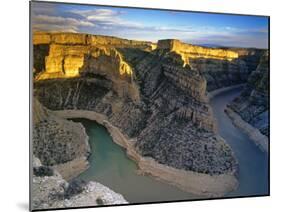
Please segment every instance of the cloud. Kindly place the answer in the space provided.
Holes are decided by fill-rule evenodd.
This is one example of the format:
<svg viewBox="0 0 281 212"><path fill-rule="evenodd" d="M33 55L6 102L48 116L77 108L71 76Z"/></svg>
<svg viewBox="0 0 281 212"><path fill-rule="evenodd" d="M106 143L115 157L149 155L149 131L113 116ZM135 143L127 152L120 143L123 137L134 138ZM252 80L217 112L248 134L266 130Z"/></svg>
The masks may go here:
<svg viewBox="0 0 281 212"><path fill-rule="evenodd" d="M61 25L51 24L53 25L47 24L34 24L33 26L33 30L36 31L42 31L59 32L71 32L75 33L79 32L77 27L75 26L69 26Z"/></svg>
<svg viewBox="0 0 281 212"><path fill-rule="evenodd" d="M196 32L196 30L194 28L185 26L177 27L172 27L162 26L164 27L160 26L162 27L153 27L151 28L152 30L166 32L164 31L176 32L180 32L187 33Z"/></svg>
<svg viewBox="0 0 281 212"><path fill-rule="evenodd" d="M107 9L99 9L101 8L89 9L80 8L78 9L60 10L52 4L44 4L38 5L38 3L32 8L33 16L33 30L50 31L54 31L65 30L75 32L82 32L89 33L102 34L125 36L128 34L135 35L140 34L144 34L163 33L163 35L167 34L167 36L171 33L171 36L177 34L181 37L186 36L195 31L191 27L185 26L173 27L162 25L163 26L144 25L143 23L126 19L123 16L125 12L119 10ZM126 34L124 35L124 31Z"/></svg>
<svg viewBox="0 0 281 212"><path fill-rule="evenodd" d="M42 4L34 2L32 5L31 16L32 14L32 26L33 30L38 31L54 31L75 32L79 32L80 28L87 27L94 27L95 25L94 23L83 18L83 16L73 13L69 12L65 10L60 10L58 6L55 4L44 3Z"/></svg>
<svg viewBox="0 0 281 212"><path fill-rule="evenodd" d="M56 13L57 9L56 11L56 6L55 4L45 3L43 4L35 2L32 2L32 4L31 11L33 15L39 15L37 14L43 15L47 15L45 14L51 15L55 13Z"/></svg>
<svg viewBox="0 0 281 212"><path fill-rule="evenodd" d="M48 24L61 25L78 26L93 26L95 25L91 22L86 21L82 20L79 20L72 18L65 17L55 16L42 15L38 15L37 17L36 15L34 19L33 19L35 23L43 23Z"/></svg>
<svg viewBox="0 0 281 212"><path fill-rule="evenodd" d="M268 39L266 35L262 38L245 34L211 34L213 35L203 36L197 36L194 38L188 40L184 40L187 42L191 42L195 44L212 44L220 46L237 47L247 47L264 48L268 48L267 43L268 45Z"/></svg>
<svg viewBox="0 0 281 212"><path fill-rule="evenodd" d="M269 34L268 33L268 28L259 28L257 29L253 29L252 32L261 33Z"/></svg>
<svg viewBox="0 0 281 212"><path fill-rule="evenodd" d="M227 30L230 31L237 31L237 28L228 26L224 28Z"/></svg>
<svg viewBox="0 0 281 212"><path fill-rule="evenodd" d="M95 9L91 10L72 10L71 12L82 16L87 20L91 21L96 24L105 28L109 27L110 26L113 28L120 29L120 27L123 27L127 29L142 29L146 27L141 23L132 21L125 20L120 16L125 13L123 13L119 11L116 11L108 9Z"/></svg>
<svg viewBox="0 0 281 212"><path fill-rule="evenodd" d="M60 32L58 31L71 32L79 32L79 28L82 27L94 27L95 25L91 22L86 21L82 20L78 20L73 18L62 17L58 16L38 15L32 19L33 25L32 23L33 29L33 30L38 31L53 31Z"/></svg>
<svg viewBox="0 0 281 212"><path fill-rule="evenodd" d="M58 11L58 8L54 7L50 5L45 5L42 7L34 6L32 12L33 16L32 17L33 27L35 30L39 29L41 30L52 31L52 25L54 28L54 30L69 28L76 31L82 30L83 27L84 32L88 32L95 31L110 29L117 30L125 30L144 29L145 27L143 24L136 22L126 20L121 18L120 16L122 12L115 11L108 9L79 10L69 10L68 12L62 11ZM63 27L59 27L60 24Z"/></svg>
<svg viewBox="0 0 281 212"><path fill-rule="evenodd" d="M101 9L83 10L79 10L75 9L77 10L71 10L72 13L78 14L82 16L83 16L89 20L101 20L101 21L105 20L109 21L110 19L115 17L123 13L116 11L115 11L108 9Z"/></svg>
<svg viewBox="0 0 281 212"><path fill-rule="evenodd" d="M193 43L211 43L223 45L257 46L260 47L267 45L268 35L268 28L250 28L246 29L235 27L230 24L225 26L220 26L220 27L208 24L187 25L188 24L175 25L178 23L168 24L161 20L157 21L153 21L154 24L140 20L134 20L132 15L125 10L97 7L75 6L60 4L42 3L32 2L32 26L34 31L47 31L70 32L97 34L122 37L129 39L149 40L155 42L160 39L174 38ZM175 15L179 14L171 12Z"/></svg>
<svg viewBox="0 0 281 212"><path fill-rule="evenodd" d="M266 33L267 35L268 31L268 28L247 28L249 29L241 28L237 28L228 26L224 28L226 29L225 30L232 33L238 33L236 34L240 33L238 34L245 33Z"/></svg>

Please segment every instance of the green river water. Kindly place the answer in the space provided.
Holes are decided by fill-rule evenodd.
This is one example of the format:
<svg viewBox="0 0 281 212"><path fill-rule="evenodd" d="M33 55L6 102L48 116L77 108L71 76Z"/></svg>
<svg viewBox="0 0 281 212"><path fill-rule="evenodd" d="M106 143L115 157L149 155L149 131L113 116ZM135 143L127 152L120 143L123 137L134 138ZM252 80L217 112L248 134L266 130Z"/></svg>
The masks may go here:
<svg viewBox="0 0 281 212"><path fill-rule="evenodd" d="M203 198L183 191L175 187L157 180L149 176L137 175L137 167L136 163L128 158L124 149L113 142L111 136L104 127L93 121L82 119L76 119L74 120L83 124L89 137L89 142L91 146L92 153L89 159L90 164L90 168L80 175L79 178L88 181L93 180L101 183L118 193L122 194L126 200L132 203L137 203L180 200L186 200ZM267 155L258 149L251 140L232 124L230 120L223 112L226 104L239 94L240 89L236 89L222 93L215 97L211 102L218 125L220 135L230 144L239 162L239 188L226 196L266 195L268 191L267 172L268 174L268 159Z"/></svg>

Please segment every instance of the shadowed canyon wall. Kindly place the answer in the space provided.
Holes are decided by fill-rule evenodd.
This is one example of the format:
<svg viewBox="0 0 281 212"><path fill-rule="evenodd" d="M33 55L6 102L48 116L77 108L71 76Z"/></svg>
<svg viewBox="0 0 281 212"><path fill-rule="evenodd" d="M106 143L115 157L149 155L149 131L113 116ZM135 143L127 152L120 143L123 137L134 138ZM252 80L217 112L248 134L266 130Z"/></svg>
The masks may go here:
<svg viewBox="0 0 281 212"><path fill-rule="evenodd" d="M242 119L256 128L264 135L269 136L269 67L268 52L265 52L262 57L255 71L252 72L243 91L241 95L232 102L229 106L232 109L242 117Z"/></svg>
<svg viewBox="0 0 281 212"><path fill-rule="evenodd" d="M182 43L181 41L172 39L158 41L157 48L160 49L173 52L179 55L183 62L183 66L189 66L191 69L199 71L206 78L207 82L207 90L210 91L221 88L237 84L245 83L250 73L255 70L259 62L260 58L265 51L266 50L254 49L228 48L209 48Z"/></svg>
<svg viewBox="0 0 281 212"><path fill-rule="evenodd" d="M90 153L90 147L88 143L88 138L82 125L71 121L65 120L56 116L49 110L43 106L41 104L36 98L34 98L33 105L33 153L35 157L38 157L43 165L52 167L61 172L62 176L67 180L76 176L86 169L87 169L88 165L87 158Z"/></svg>

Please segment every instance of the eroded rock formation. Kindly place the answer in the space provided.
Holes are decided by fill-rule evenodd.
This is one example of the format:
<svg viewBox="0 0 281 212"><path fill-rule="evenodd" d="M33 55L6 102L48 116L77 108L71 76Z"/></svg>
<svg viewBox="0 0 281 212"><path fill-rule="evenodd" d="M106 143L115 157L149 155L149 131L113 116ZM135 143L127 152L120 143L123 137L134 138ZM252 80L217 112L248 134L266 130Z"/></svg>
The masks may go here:
<svg viewBox="0 0 281 212"><path fill-rule="evenodd" d="M261 56L265 50L255 49L227 48L210 48L198 46L182 43L181 41L172 39L158 41L157 48L163 50L174 52L175 54L179 55L183 63L182 65L189 67L193 70L199 71L206 79L207 83L207 91L211 91L213 90L246 82L248 77L251 72L255 70L259 62Z"/></svg>
<svg viewBox="0 0 281 212"><path fill-rule="evenodd" d="M268 137L269 135L269 69L268 52L265 52L260 61L260 62L255 71L252 72L243 91L241 95L232 102L228 107L241 116L241 118L252 126L257 129L264 135Z"/></svg>
<svg viewBox="0 0 281 212"><path fill-rule="evenodd" d="M47 79L68 78L72 78L90 75L97 75L111 80L112 84L112 89L117 92L120 97L128 97L135 101L139 101L139 96L138 89L132 79L133 75L132 69L126 62L115 47L138 48L148 51L152 49L153 44L148 42L141 42L115 38L111 37L88 35L84 34L60 33L51 34L45 33L36 33L33 38L34 46L34 72L35 80L38 81Z"/></svg>
<svg viewBox="0 0 281 212"><path fill-rule="evenodd" d="M88 163L87 158L90 153L90 147L88 143L88 137L82 125L78 123L76 123L62 119L52 114L52 112L47 109L39 103L37 99L34 99L33 104L33 154L40 159L43 165L47 166L51 166L61 172L64 178L68 180L78 175L86 169L88 168Z"/></svg>
<svg viewBox="0 0 281 212"><path fill-rule="evenodd" d="M174 39L168 39L166 40L162 40L158 41L157 46L158 49L166 49L170 51L173 51L179 54L182 58L184 62L184 64L189 64L189 59L192 58L206 58L210 59L227 60L231 61L232 60L238 58L238 53L234 52L234 51L222 49L214 48L207 48L199 46L183 43L181 41Z"/></svg>
<svg viewBox="0 0 281 212"><path fill-rule="evenodd" d="M41 105L39 101L35 98L33 102L33 157L32 198L32 209L42 209L59 208L98 205L102 202L102 204L124 204L128 202L121 195L114 192L101 184L92 181L88 183L83 182L79 183L76 179L73 179L88 168L88 163L87 158L90 153L90 148L88 142L88 137L85 132L84 128L81 124L66 120L57 116L51 111Z"/></svg>
<svg viewBox="0 0 281 212"><path fill-rule="evenodd" d="M176 168L214 175L228 173L235 173L237 169L237 164L230 148L216 133L216 127L206 95L207 82L203 74L198 70L187 64L180 54L168 48L162 46L161 41L155 50L143 48L145 42L134 44L133 40L123 45L123 39L115 39L106 41L105 37L99 40L99 36L76 35L72 38L69 34L56 38L50 34L50 38L44 37L42 45L49 43L51 55L67 58L69 54L79 53L84 59L77 76L58 79L60 77L35 78L34 93L43 105L52 110L77 109L94 111L106 115L111 123L120 129L126 135L132 138L136 138L135 148L144 156L152 157L159 162ZM203 52L204 48L194 48L188 53L191 60L197 57L194 51L198 51L200 57L230 61L236 58L238 54L234 52L223 50ZM60 46L57 52L52 52L52 45ZM34 44L41 46L40 39L35 38ZM89 37L96 39L96 43L89 44ZM54 67L54 73L63 66L59 65ZM49 61L50 53L46 58L46 68ZM42 74L49 73L45 70ZM68 69L62 72L67 73Z"/></svg>

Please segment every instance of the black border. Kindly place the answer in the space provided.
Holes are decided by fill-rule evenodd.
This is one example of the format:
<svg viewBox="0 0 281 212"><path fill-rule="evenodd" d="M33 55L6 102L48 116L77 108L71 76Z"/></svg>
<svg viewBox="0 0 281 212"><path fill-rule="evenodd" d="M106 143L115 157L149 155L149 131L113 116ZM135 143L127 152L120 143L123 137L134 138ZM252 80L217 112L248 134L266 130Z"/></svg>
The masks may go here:
<svg viewBox="0 0 281 212"><path fill-rule="evenodd" d="M30 0L29 3L29 78L30 76L29 85L29 128L29 166L29 211L49 211L60 210L79 209L94 208L128 206L153 204L168 203L191 202L195 201L214 200L235 199L242 198L265 197L270 196L270 137L270 15L260 15L244 14L234 13L212 12L197 11L187 10L165 9L157 8L148 8L125 6L108 5L94 4L84 3L62 2L50 1ZM268 190L267 194L258 195L242 196L221 197L209 198L192 199L182 200L160 201L154 202L132 203L125 204L107 205L90 206L72 207L59 208L41 209L32 209L32 188L31 190L32 182L32 153L31 155L32 147L32 125L33 127L32 118L33 82L33 76L32 72L33 62L32 26L31 8L33 2L39 3L60 4L76 5L93 6L97 6L115 8L140 9L165 11L184 12L201 13L210 14L233 15L247 16L260 17L264 17L268 19L268 69L269 67L268 76L268 81L269 89L268 87L269 109L269 118L268 120L269 124L268 147Z"/></svg>

